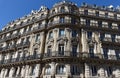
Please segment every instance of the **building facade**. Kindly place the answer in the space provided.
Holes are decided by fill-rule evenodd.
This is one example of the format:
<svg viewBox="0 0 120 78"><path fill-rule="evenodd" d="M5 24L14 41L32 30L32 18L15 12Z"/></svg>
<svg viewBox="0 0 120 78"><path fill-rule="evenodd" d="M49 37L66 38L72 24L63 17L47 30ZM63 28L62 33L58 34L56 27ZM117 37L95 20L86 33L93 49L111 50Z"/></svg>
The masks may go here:
<svg viewBox="0 0 120 78"><path fill-rule="evenodd" d="M13 21L8 24L1 30L0 35L0 78L120 78L120 10L111 8L101 7L94 5L89 5L85 3L84 3L79 7L75 4L73 2L65 1L64 1L56 3L51 9L46 8L48 7L43 6L37 11L33 11L28 15L21 18Z"/></svg>

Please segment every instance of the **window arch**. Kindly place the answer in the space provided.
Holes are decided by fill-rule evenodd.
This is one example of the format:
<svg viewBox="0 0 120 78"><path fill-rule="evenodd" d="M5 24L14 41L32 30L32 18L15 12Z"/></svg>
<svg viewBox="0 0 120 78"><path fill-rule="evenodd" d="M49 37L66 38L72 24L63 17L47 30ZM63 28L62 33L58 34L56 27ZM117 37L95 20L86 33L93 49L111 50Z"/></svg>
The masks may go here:
<svg viewBox="0 0 120 78"><path fill-rule="evenodd" d="M45 75L50 75L51 73L51 66L48 65L45 70Z"/></svg>
<svg viewBox="0 0 120 78"><path fill-rule="evenodd" d="M65 65L58 65L56 68L56 74L65 74L66 70L66 69Z"/></svg>

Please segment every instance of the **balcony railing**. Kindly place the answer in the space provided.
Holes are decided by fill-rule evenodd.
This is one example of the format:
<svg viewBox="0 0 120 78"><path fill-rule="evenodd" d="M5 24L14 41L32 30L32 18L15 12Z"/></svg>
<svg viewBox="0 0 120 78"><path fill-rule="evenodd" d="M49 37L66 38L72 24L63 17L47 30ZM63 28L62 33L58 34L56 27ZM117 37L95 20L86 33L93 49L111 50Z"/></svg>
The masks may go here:
<svg viewBox="0 0 120 78"><path fill-rule="evenodd" d="M26 47L30 45L30 42L28 41L25 42L17 44L17 48L24 47Z"/></svg>
<svg viewBox="0 0 120 78"><path fill-rule="evenodd" d="M70 14L79 16L79 12L71 11L57 11L59 12L54 12L49 14L49 18L50 18L57 15L66 14Z"/></svg>
<svg viewBox="0 0 120 78"><path fill-rule="evenodd" d="M80 23L76 21L77 22L72 22L72 21L68 19L67 21L67 19L63 21L58 20L60 21L54 21L48 24L48 29L50 27L62 25L69 25L67 24L72 25L78 25Z"/></svg>
<svg viewBox="0 0 120 78"><path fill-rule="evenodd" d="M32 55L24 57L18 57L20 58L16 57L18 58L5 59L0 61L0 64L7 64L12 63L25 61L34 60L41 59L41 55L39 54L35 55Z"/></svg>
<svg viewBox="0 0 120 78"><path fill-rule="evenodd" d="M44 29L46 24L43 24L39 26L38 24L38 26L33 28L33 32L37 31L42 30Z"/></svg>
<svg viewBox="0 0 120 78"><path fill-rule="evenodd" d="M107 15L107 16L104 14L98 14L98 15L95 13L90 12L80 11L80 15L84 15L87 16L85 15L89 16L94 17L92 16L99 17L112 20L117 20L115 19L120 20L120 17L118 17Z"/></svg>
<svg viewBox="0 0 120 78"><path fill-rule="evenodd" d="M59 57L64 57L77 58L91 58L98 59L111 60L120 60L120 57L119 57L115 55L109 55L105 56L104 54L99 54L89 53L75 52L76 53L72 52L66 51L64 52L54 52L44 53L44 55L43 59L46 58L52 58L56 57L54 58Z"/></svg>

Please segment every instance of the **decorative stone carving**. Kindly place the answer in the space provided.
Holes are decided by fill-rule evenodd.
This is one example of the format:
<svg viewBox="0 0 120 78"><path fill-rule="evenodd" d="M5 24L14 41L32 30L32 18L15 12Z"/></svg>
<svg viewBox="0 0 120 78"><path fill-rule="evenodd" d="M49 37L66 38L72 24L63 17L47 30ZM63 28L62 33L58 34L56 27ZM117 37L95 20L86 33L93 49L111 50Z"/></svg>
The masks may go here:
<svg viewBox="0 0 120 78"><path fill-rule="evenodd" d="M68 40L67 37L61 37L57 39L57 42L60 44L64 44L65 43L66 45Z"/></svg>
<svg viewBox="0 0 120 78"><path fill-rule="evenodd" d="M74 44L78 44L79 40L78 37L72 37L71 39L71 43Z"/></svg>
<svg viewBox="0 0 120 78"><path fill-rule="evenodd" d="M54 43L54 39L52 39L54 38L50 39L47 41L47 45L50 45Z"/></svg>
<svg viewBox="0 0 120 78"><path fill-rule="evenodd" d="M96 42L94 38L90 39L87 40L87 41L89 45L90 46L94 46L94 45Z"/></svg>

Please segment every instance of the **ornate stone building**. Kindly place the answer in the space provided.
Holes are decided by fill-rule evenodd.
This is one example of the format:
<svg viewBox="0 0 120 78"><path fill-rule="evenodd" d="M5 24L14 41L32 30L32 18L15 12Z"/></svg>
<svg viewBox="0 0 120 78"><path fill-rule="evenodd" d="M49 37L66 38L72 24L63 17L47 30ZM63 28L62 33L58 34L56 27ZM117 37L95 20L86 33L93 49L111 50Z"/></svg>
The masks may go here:
<svg viewBox="0 0 120 78"><path fill-rule="evenodd" d="M13 21L8 24L1 30L0 35L0 78L120 78L120 10L107 7L102 7L94 5L89 5L85 3L84 3L79 7L75 4L71 2L67 1L63 1L55 4L50 10L44 6L43 6L37 11L33 11L28 15L21 18Z"/></svg>

